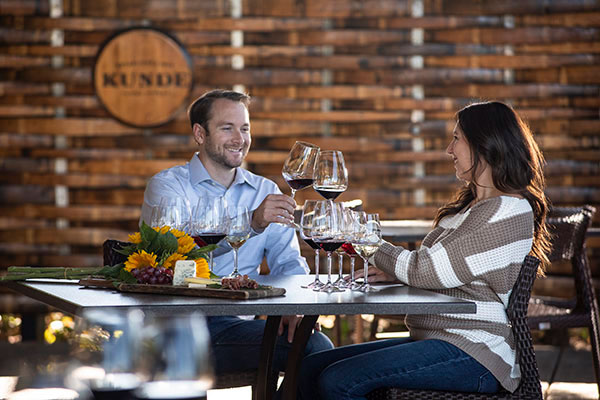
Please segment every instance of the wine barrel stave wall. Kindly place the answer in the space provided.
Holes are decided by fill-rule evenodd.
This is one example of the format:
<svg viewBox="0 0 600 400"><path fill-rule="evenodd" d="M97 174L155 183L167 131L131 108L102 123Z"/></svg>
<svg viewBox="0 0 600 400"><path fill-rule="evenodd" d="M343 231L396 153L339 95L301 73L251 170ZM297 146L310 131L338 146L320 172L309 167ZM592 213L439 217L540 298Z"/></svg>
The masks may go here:
<svg viewBox="0 0 600 400"><path fill-rule="evenodd" d="M289 191L280 175L282 161L296 139L344 151L350 174L350 187L340 200L363 199L365 209L380 213L383 219L429 218L458 186L445 151L455 111L474 100L495 98L511 103L526 117L547 157L548 194L556 205L600 204L600 1L523 1L513 2L451 0L326 1L308 0L241 0L241 18L232 17L230 0L197 1L193 0L63 0L62 16L51 17L48 0L5 1L0 8L0 177L0 266L29 265L94 266L101 262L100 244L107 237L123 239L136 228L146 180L157 171L187 161L195 148L183 106L173 121L153 129L136 129L117 122L103 109L92 88L92 66L97 49L114 30L143 25L170 31L187 49L194 64L194 88L189 100L216 86L244 85L254 99L251 109L253 148L248 157L249 169L275 179L285 193ZM589 240L594 274L599 272L600 239ZM243 31L243 46L231 46L232 30ZM297 193L298 202L319 196L307 189ZM234 58L243 57L243 69L232 68ZM54 46L52 38L61 34L64 44Z"/></svg>

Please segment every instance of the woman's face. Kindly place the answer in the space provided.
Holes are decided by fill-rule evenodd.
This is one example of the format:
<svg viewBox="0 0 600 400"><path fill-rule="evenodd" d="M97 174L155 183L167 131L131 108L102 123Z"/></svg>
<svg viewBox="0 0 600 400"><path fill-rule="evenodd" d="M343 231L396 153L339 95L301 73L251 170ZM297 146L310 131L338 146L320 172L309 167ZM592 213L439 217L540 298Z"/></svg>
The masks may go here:
<svg viewBox="0 0 600 400"><path fill-rule="evenodd" d="M464 181L471 181L471 169L473 165L470 147L457 121L453 133L453 138L445 151L453 158L457 178Z"/></svg>

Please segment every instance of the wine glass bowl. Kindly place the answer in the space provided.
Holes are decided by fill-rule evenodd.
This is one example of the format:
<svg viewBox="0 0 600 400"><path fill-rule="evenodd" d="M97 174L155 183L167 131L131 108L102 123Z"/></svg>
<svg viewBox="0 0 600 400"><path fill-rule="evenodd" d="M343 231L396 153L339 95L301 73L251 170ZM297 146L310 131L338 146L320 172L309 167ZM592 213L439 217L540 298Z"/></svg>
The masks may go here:
<svg viewBox="0 0 600 400"><path fill-rule="evenodd" d="M314 171L316 160L320 150L317 146L306 142L296 141L286 159L283 166L282 173L283 178L291 188L291 197L294 198L296 191L312 185L314 178Z"/></svg>
<svg viewBox="0 0 600 400"><path fill-rule="evenodd" d="M232 272L229 276L232 277L237 277L242 275L238 272L238 250L249 238L251 231L251 227L250 214L246 206L234 206L229 208L228 209L228 221L227 225L228 227L226 239L229 244L233 249L234 255L234 268Z"/></svg>
<svg viewBox="0 0 600 400"><path fill-rule="evenodd" d="M362 212L358 212L359 222L359 226L356 235L354 236L352 244L354 248L362 258L364 265L364 283L357 289L364 292L377 291L368 283L368 258L372 256L377 250L381 244L382 240L381 227L378 214L369 214Z"/></svg>
<svg viewBox="0 0 600 400"><path fill-rule="evenodd" d="M311 238L316 243L327 253L327 270L328 276L327 283L322 287L314 290L325 291L329 293L344 291L344 289L335 286L331 281L332 253L344 243L342 225L342 209L340 204L327 200L323 201L318 201L315 207L313 221L311 231Z"/></svg>
<svg viewBox="0 0 600 400"><path fill-rule="evenodd" d="M200 197L195 208L194 208L190 224L191 226L190 230L191 236L199 247L203 247L212 244L216 245L227 236L225 201L223 197ZM210 270L214 272L213 250L209 254L209 260Z"/></svg>
<svg viewBox="0 0 600 400"><path fill-rule="evenodd" d="M326 199L333 201L348 188L348 173L345 164L343 155L341 151L336 151L328 150L326 151L320 151L315 168L315 173L313 185L313 189Z"/></svg>
<svg viewBox="0 0 600 400"><path fill-rule="evenodd" d="M315 268L315 280L307 285L302 287L311 289L318 288L324 285L319 278L319 255L320 247L312 238L311 232L317 201L313 200L306 200L303 206L300 224L300 231L299 229L300 236L313 250L315 254L314 262Z"/></svg>

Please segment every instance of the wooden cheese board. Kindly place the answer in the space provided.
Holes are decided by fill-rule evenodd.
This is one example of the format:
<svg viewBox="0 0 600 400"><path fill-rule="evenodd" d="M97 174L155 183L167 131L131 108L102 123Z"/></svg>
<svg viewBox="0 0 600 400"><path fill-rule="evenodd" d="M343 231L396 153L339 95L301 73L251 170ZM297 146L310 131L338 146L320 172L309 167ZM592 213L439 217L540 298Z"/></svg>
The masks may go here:
<svg viewBox="0 0 600 400"><path fill-rule="evenodd" d="M130 284L120 283L116 285L111 280L89 278L80 280L79 285L86 287L92 287L117 290L121 292L155 294L174 295L204 297L222 298L243 300L248 299L256 299L260 298L281 296L285 294L285 289L268 286L261 286L257 289L240 289L236 290L217 288L176 286L168 285L134 284Z"/></svg>

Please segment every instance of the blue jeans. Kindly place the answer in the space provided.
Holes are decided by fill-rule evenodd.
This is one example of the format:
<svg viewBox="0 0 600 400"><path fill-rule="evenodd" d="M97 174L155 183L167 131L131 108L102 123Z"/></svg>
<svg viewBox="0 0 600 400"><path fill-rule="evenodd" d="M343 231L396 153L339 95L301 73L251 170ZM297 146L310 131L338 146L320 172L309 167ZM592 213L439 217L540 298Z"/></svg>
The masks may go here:
<svg viewBox="0 0 600 400"><path fill-rule="evenodd" d="M307 400L322 399L365 399L367 394L379 387L399 387L413 389L430 389L493 393L498 391L500 386L495 377L477 361L454 345L438 340L430 340L414 341L410 339L390 339L340 347L335 349L310 355L303 359L299 381L298 398Z"/></svg>
<svg viewBox="0 0 600 400"><path fill-rule="evenodd" d="M207 323L210 334L215 366L215 373L218 374L244 371L258 368L262 340L266 320L244 320L234 316L207 317ZM287 340L287 327L277 340L273 360L273 368L277 371L284 371L286 365L288 352L291 347ZM333 348L333 344L328 337L320 332L316 332L311 335L305 349L305 355L324 350L329 350Z"/></svg>

